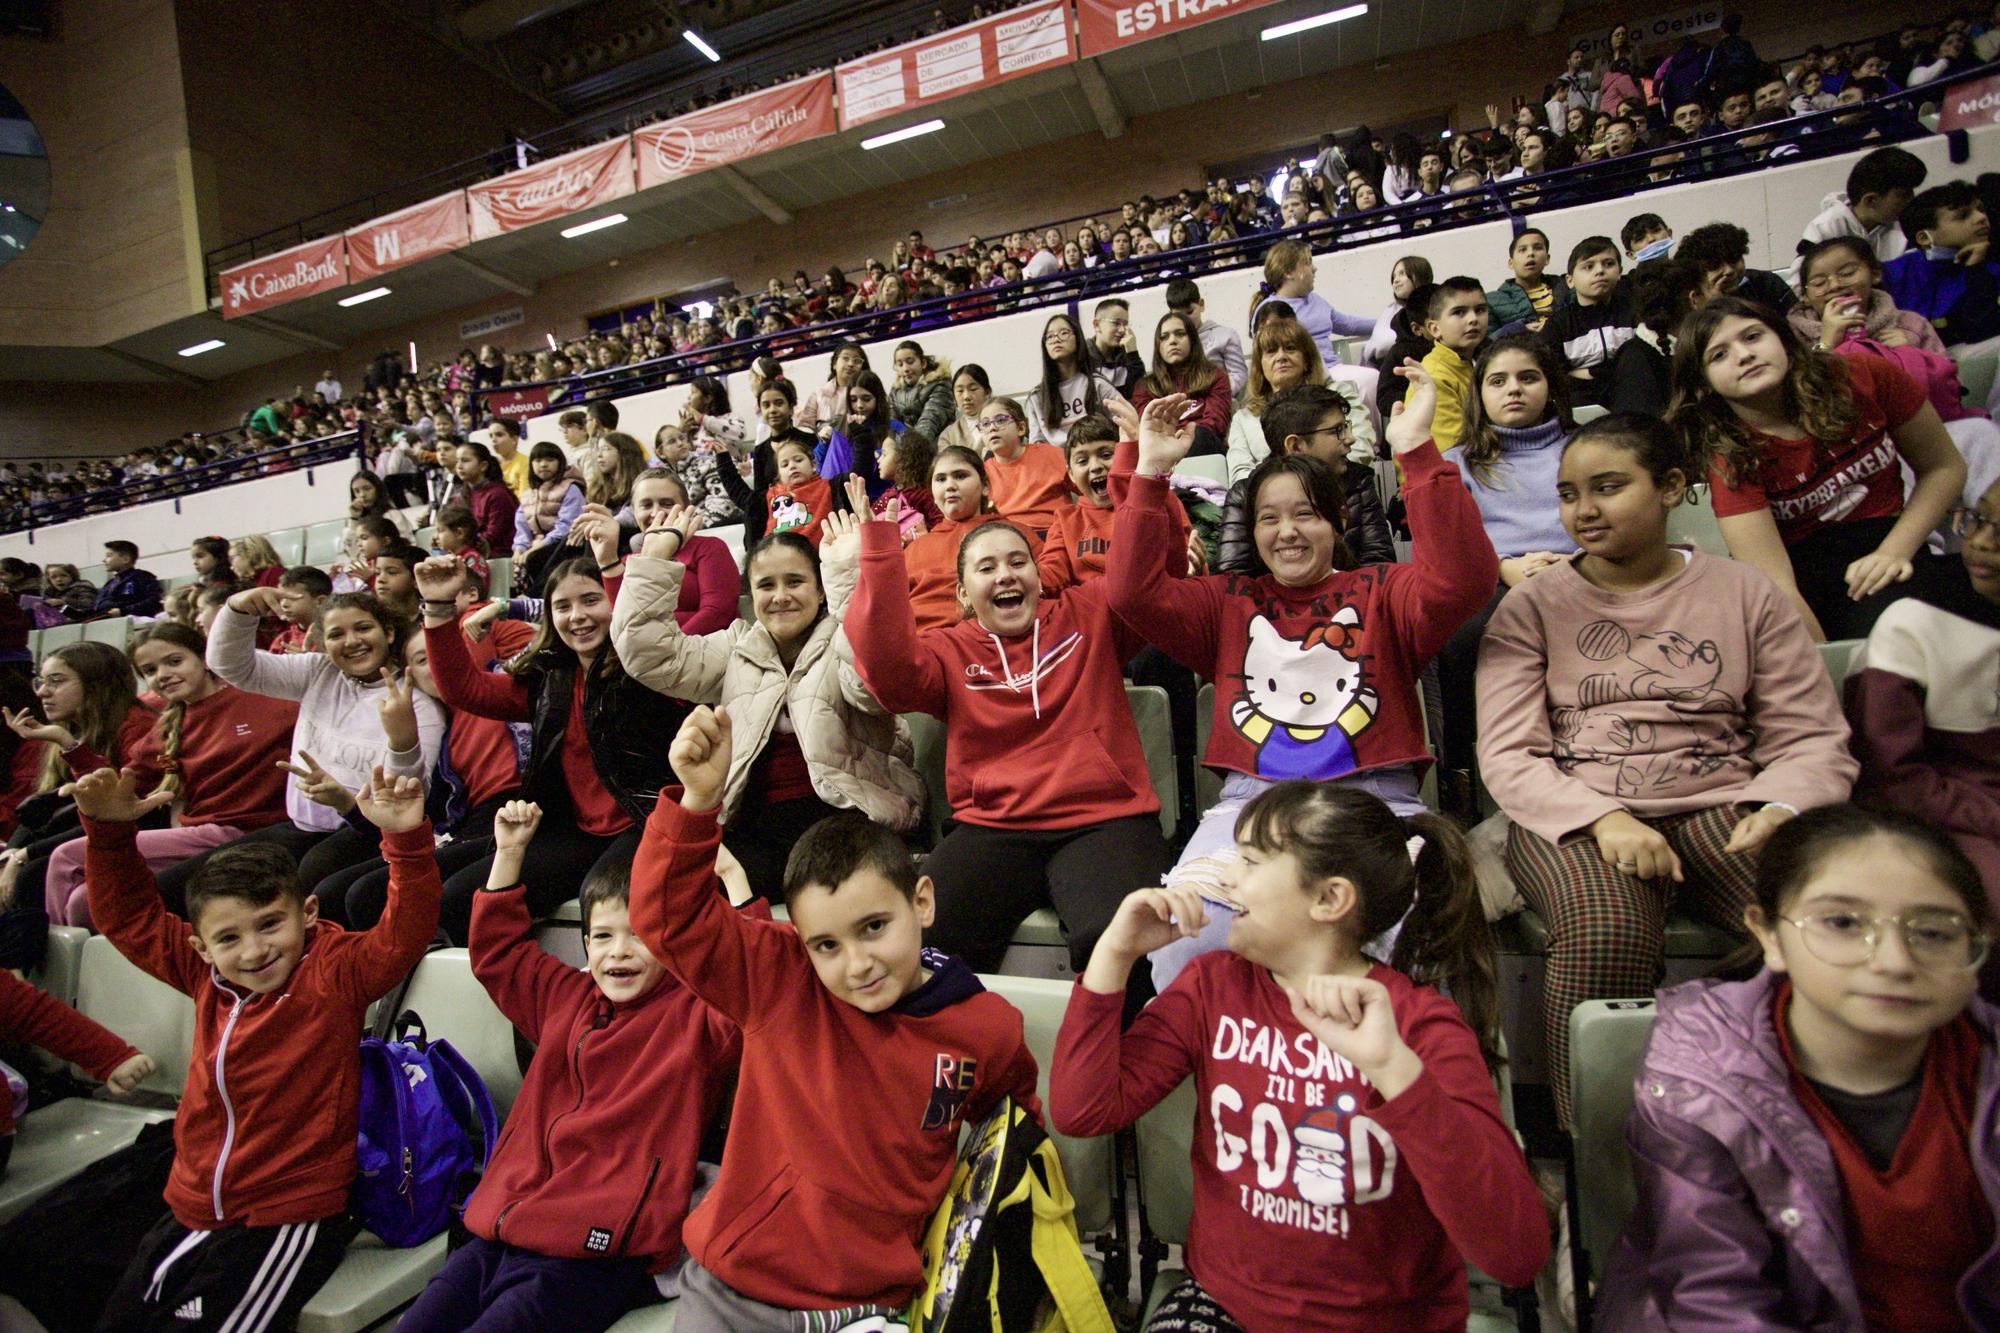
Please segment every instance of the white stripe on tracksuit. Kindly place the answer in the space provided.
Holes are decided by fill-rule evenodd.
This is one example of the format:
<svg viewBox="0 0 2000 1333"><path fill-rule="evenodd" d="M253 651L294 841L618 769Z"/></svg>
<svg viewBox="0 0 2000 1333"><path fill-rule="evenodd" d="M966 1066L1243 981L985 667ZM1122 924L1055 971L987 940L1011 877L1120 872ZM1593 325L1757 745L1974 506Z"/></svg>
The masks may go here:
<svg viewBox="0 0 2000 1333"><path fill-rule="evenodd" d="M219 1328L217 1333L262 1333L289 1292L314 1245L318 1225L317 1221L305 1224L287 1224L280 1227L263 1261L237 1306Z"/></svg>

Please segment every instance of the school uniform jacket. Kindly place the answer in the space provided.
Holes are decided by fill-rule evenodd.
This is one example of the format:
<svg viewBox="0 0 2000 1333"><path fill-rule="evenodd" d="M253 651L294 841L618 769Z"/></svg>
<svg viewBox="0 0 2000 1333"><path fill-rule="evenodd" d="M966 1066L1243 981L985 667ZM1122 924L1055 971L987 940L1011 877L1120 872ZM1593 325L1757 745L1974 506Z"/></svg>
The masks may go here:
<svg viewBox="0 0 2000 1333"><path fill-rule="evenodd" d="M475 974L510 1022L533 1041L537 1050L483 1177L466 1208L465 1225L477 1236L547 1255L577 1259L638 1257L655 1273L678 1257L702 1133L718 1108L741 1050L741 1032L669 975L634 1002L613 1003L588 973L559 961L535 943L522 887L475 895L469 947Z"/></svg>
<svg viewBox="0 0 2000 1333"><path fill-rule="evenodd" d="M686 812L675 787L661 791L633 864L630 905L632 925L655 955L691 991L741 1027L745 1040L730 1132L718 1180L684 1227L688 1252L732 1291L790 1309L830 1309L863 1302L906 1305L923 1280L919 1244L956 1166L959 1131L1009 1094L1039 1119L1035 1060L1025 1046L1021 1013L985 990L960 960L927 950L932 977L886 1013L866 1014L825 989L791 926L749 919L727 906L713 874L721 833L713 814Z"/></svg>
<svg viewBox="0 0 2000 1333"><path fill-rule="evenodd" d="M366 1008L416 966L437 931L441 888L429 825L382 837L391 876L387 908L375 927L354 933L321 920L308 929L304 952L281 990L257 996L233 988L192 948L190 923L165 910L153 875L136 849L136 824L85 820L87 879L92 922L137 967L195 1000L194 1046L174 1129L176 1151L164 1198L178 1222L194 1230L279 1225L320 1220L344 1211L356 1168L361 1039Z"/></svg>
<svg viewBox="0 0 2000 1333"><path fill-rule="evenodd" d="M16 977L11 971L0 967L0 1040L31 1044L78 1065L101 1081L120 1065L140 1052L120 1037L44 991ZM12 1097L0 1099L0 1136L11 1134L15 1127Z"/></svg>

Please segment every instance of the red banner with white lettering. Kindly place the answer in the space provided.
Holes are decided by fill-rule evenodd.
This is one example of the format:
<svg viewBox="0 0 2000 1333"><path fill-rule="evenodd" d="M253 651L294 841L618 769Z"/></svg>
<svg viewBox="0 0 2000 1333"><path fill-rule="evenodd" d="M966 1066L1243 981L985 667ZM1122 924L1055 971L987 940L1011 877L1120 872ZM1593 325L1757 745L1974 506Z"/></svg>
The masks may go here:
<svg viewBox="0 0 2000 1333"><path fill-rule="evenodd" d="M634 136L639 188L644 189L787 146L834 133L837 127L833 98L833 75L821 74L734 99L639 131Z"/></svg>
<svg viewBox="0 0 2000 1333"><path fill-rule="evenodd" d="M630 140L628 136L546 160L526 169L469 187L466 194L470 208L470 234L476 241L558 218L631 193L635 187Z"/></svg>
<svg viewBox="0 0 2000 1333"><path fill-rule="evenodd" d="M343 236L336 234L221 271L222 316L232 318L283 304L315 293L338 288L348 283L347 259Z"/></svg>
<svg viewBox="0 0 2000 1333"><path fill-rule="evenodd" d="M1271 4L1277 0L1077 0L1082 56L1091 57L1135 43L1181 31Z"/></svg>
<svg viewBox="0 0 2000 1333"><path fill-rule="evenodd" d="M1942 133L2000 123L2000 75L1990 75L1979 79L1955 84L1946 90L1941 102L1938 130Z"/></svg>
<svg viewBox="0 0 2000 1333"><path fill-rule="evenodd" d="M523 421L545 414L553 391L549 386L535 388L503 390L490 393L484 397L484 415L513 421Z"/></svg>
<svg viewBox="0 0 2000 1333"><path fill-rule="evenodd" d="M466 245L470 238L465 192L455 192L375 219L346 233L350 281L357 282Z"/></svg>
<svg viewBox="0 0 2000 1333"><path fill-rule="evenodd" d="M1066 0L1015 9L840 66L835 71L840 93L840 120L843 129L1073 61L1076 57Z"/></svg>

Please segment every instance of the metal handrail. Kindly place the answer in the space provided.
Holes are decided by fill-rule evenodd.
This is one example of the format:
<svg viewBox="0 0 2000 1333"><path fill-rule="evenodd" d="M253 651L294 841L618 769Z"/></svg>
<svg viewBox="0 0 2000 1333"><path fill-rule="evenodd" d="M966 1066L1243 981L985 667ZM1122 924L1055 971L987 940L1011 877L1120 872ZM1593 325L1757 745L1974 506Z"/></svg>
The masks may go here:
<svg viewBox="0 0 2000 1333"><path fill-rule="evenodd" d="M0 514L0 533L29 531L78 518L214 489L234 482L319 466L347 457L359 457L365 449L366 431L358 428L310 441L295 442L255 454L243 455L105 487L78 495L36 503Z"/></svg>
<svg viewBox="0 0 2000 1333"><path fill-rule="evenodd" d="M1305 240L1317 254L1383 239L1457 228L1504 218L1524 228L1527 212L1614 199L1686 179L1722 179L1853 150L1847 135L1823 132L1857 108L1845 107L1791 119L1779 125L1727 131L1682 143L1503 181L1488 181L1473 189L1307 224L1149 255L854 315L801 329L763 334L562 379L513 384L474 391L475 401L506 393L548 389L550 409L678 385L702 374L726 374L766 355L787 359L831 351L842 342L875 340L1063 302L1074 303L1169 280L1258 263L1273 243L1288 237ZM1884 145L1928 134L1915 115L1921 87L1862 104L1877 145ZM1766 145L1739 146L1742 139L1778 131L1797 152L1777 159L1757 160ZM1907 118L1883 118L1906 108ZM1979 72L2000 72L1998 61Z"/></svg>

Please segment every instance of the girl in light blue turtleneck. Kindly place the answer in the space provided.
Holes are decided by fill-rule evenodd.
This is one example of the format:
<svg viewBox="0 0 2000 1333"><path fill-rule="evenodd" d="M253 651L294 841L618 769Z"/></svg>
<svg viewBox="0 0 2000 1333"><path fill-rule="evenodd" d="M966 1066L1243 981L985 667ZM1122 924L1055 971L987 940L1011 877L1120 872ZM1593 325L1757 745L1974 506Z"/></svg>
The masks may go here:
<svg viewBox="0 0 2000 1333"><path fill-rule="evenodd" d="M1470 781L1476 736L1473 672L1487 619L1509 589L1574 553L1577 548L1562 526L1556 494L1556 479L1564 444L1575 429L1569 399L1569 378L1557 350L1534 335L1517 333L1492 340L1476 359L1462 442L1445 453L1463 473L1500 560L1500 583L1484 610L1464 624L1437 659L1443 714L1441 798L1453 813L1474 814Z"/></svg>

